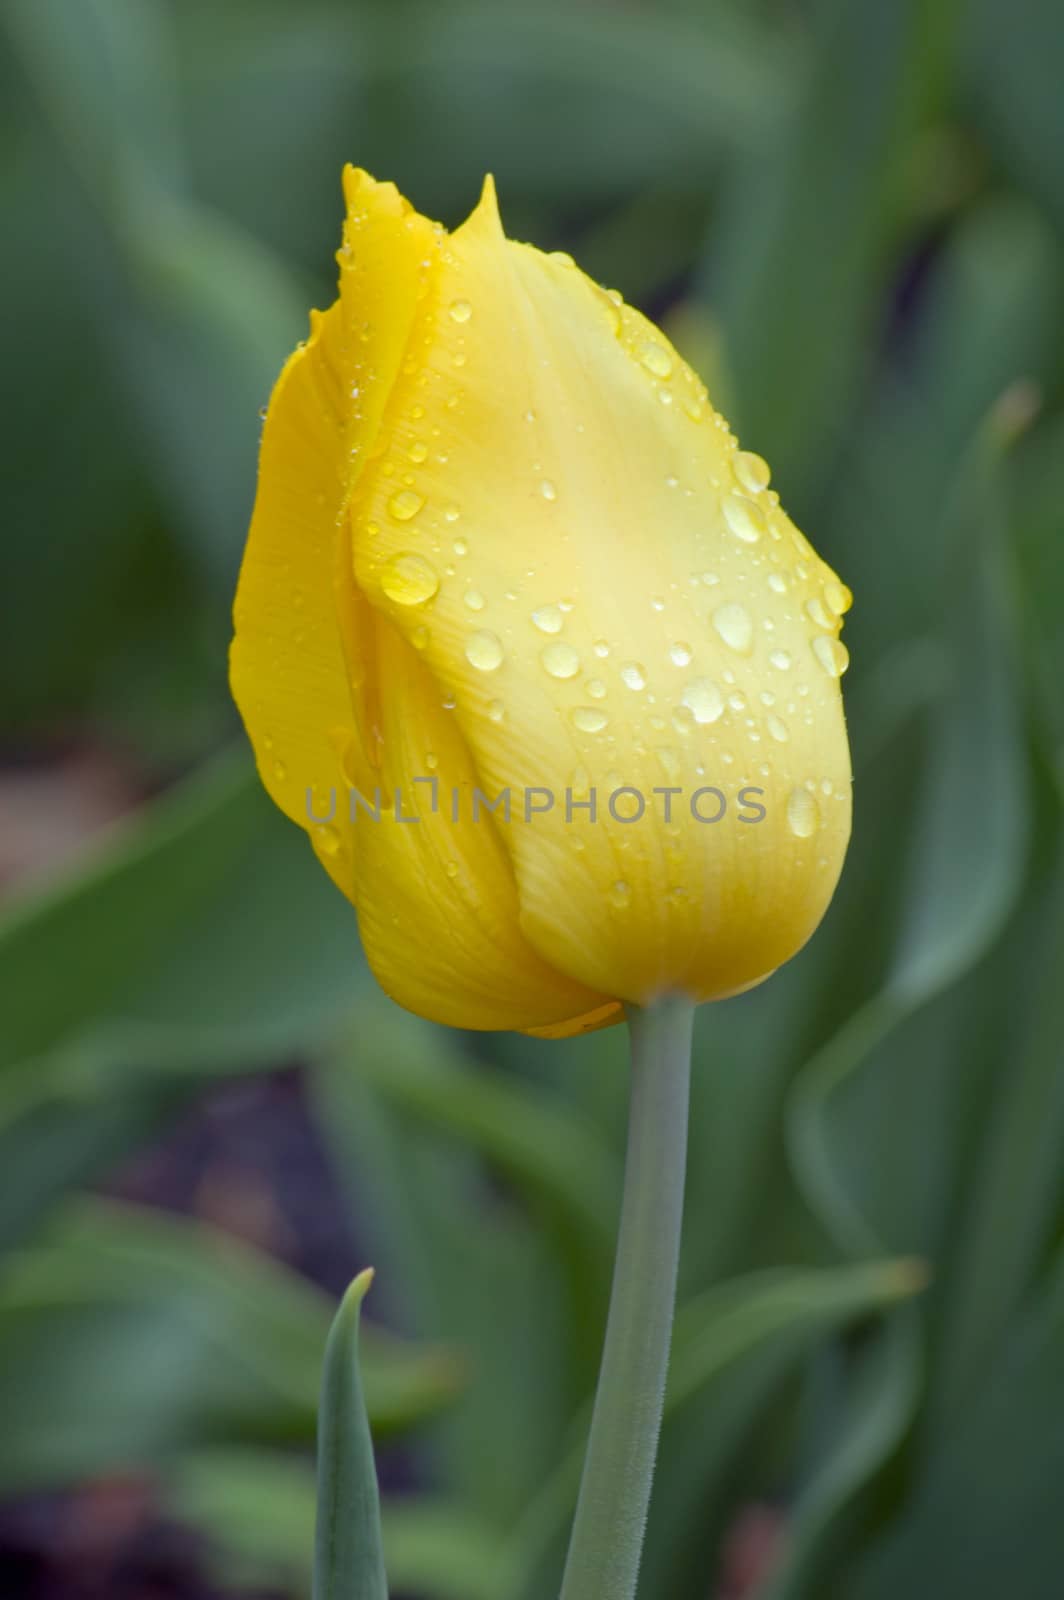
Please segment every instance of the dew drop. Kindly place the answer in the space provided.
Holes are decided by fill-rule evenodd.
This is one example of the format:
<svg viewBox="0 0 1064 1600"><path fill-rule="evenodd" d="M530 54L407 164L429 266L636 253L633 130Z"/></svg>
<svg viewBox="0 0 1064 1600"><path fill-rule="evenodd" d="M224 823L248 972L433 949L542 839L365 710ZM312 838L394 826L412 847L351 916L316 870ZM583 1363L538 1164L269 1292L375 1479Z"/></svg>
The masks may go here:
<svg viewBox="0 0 1064 1600"><path fill-rule="evenodd" d="M459 870L459 863L452 859L447 861L445 868L445 872L447 877L452 880L457 877Z"/></svg>
<svg viewBox="0 0 1064 1600"><path fill-rule="evenodd" d="M602 639L596 639L593 644L593 650L595 655L601 659L606 659L609 655L609 646L608 642Z"/></svg>
<svg viewBox="0 0 1064 1600"><path fill-rule="evenodd" d="M691 713L696 722L703 725L712 723L720 718L724 710L724 701L718 686L709 678L701 677L693 680L687 685L681 698L681 702Z"/></svg>
<svg viewBox="0 0 1064 1600"><path fill-rule="evenodd" d="M742 606L736 603L731 603L718 608L713 614L711 619L714 627L721 638L729 647L741 654L748 654L752 651L753 629L750 616Z"/></svg>
<svg viewBox="0 0 1064 1600"><path fill-rule="evenodd" d="M417 515L424 505L424 498L411 489L402 489L395 494L388 500L388 511L395 520L402 522L408 521Z"/></svg>
<svg viewBox="0 0 1064 1600"><path fill-rule="evenodd" d="M496 670L503 660L503 647L497 635L487 630L481 630L472 634L467 641L465 651L466 656L470 663L480 671L489 672Z"/></svg>
<svg viewBox="0 0 1064 1600"><path fill-rule="evenodd" d="M559 642L547 646L542 652L540 658L545 669L553 677L560 679L569 679L578 672L580 665L580 658L578 653L572 646Z"/></svg>
<svg viewBox="0 0 1064 1600"><path fill-rule="evenodd" d="M631 888L624 880L618 880L612 883L609 892L609 898L612 905L619 909L627 907L631 901Z"/></svg>
<svg viewBox="0 0 1064 1600"><path fill-rule="evenodd" d="M812 649L818 661L826 673L833 678L839 678L847 669L849 662L849 654L845 645L833 636L819 635L813 640Z"/></svg>
<svg viewBox="0 0 1064 1600"><path fill-rule="evenodd" d="M455 554L459 556L463 556L467 554L468 550L467 542L462 538L454 540L452 548Z"/></svg>
<svg viewBox="0 0 1064 1600"><path fill-rule="evenodd" d="M412 443L408 451L408 456L410 460L417 464L424 462L428 455L428 447L424 441L417 440Z"/></svg>
<svg viewBox="0 0 1064 1600"><path fill-rule="evenodd" d="M819 596L815 596L807 601L804 609L811 620L818 626L824 628L833 628L835 624L833 619L829 614Z"/></svg>
<svg viewBox="0 0 1064 1600"><path fill-rule="evenodd" d="M788 583L786 578L782 573L774 572L769 575L767 582L770 588L775 592L781 594L786 593L788 589Z"/></svg>
<svg viewBox="0 0 1064 1600"><path fill-rule="evenodd" d="M792 658L787 651L780 649L771 652L768 659L770 664L779 671L789 671L792 665Z"/></svg>
<svg viewBox="0 0 1064 1600"><path fill-rule="evenodd" d="M693 713L689 707L684 704L674 709L672 716L673 725L677 731L685 734L690 732L695 720Z"/></svg>
<svg viewBox="0 0 1064 1600"><path fill-rule="evenodd" d="M339 852L341 844L340 836L335 828L327 824L315 826L314 835L320 850L330 857L334 856Z"/></svg>
<svg viewBox="0 0 1064 1600"><path fill-rule="evenodd" d="M563 624L563 616L559 607L555 605L550 605L539 608L531 613L531 619L534 625L542 632L546 634L556 634L561 631Z"/></svg>
<svg viewBox="0 0 1064 1600"><path fill-rule="evenodd" d="M287 776L287 768L283 762L279 761L274 763L273 771L275 779L280 782L285 780Z"/></svg>
<svg viewBox="0 0 1064 1600"><path fill-rule="evenodd" d="M758 494L769 486L771 475L767 462L754 452L738 451L732 463L732 470L736 480L747 493Z"/></svg>
<svg viewBox="0 0 1064 1600"><path fill-rule="evenodd" d="M778 742L783 743L789 740L789 731L785 722L776 715L770 715L766 720L766 727L771 737Z"/></svg>
<svg viewBox="0 0 1064 1600"><path fill-rule="evenodd" d="M638 662L627 662L620 668L620 678L627 688L634 691L639 691L645 688L646 684L644 668Z"/></svg>
<svg viewBox="0 0 1064 1600"><path fill-rule="evenodd" d="M557 497L557 492L556 487L552 481L548 479L543 479L540 484L540 493L544 499L551 501L555 501Z"/></svg>
<svg viewBox="0 0 1064 1600"><path fill-rule="evenodd" d="M795 788L790 793L786 807L787 823L792 833L798 838L808 838L814 835L819 825L820 815L816 799L804 788Z"/></svg>
<svg viewBox="0 0 1064 1600"><path fill-rule="evenodd" d="M585 685L585 689L588 695L595 699L601 699L605 697L607 693L607 687L604 681L598 678L590 678Z"/></svg>
<svg viewBox="0 0 1064 1600"><path fill-rule="evenodd" d="M452 503L444 507L443 512L444 519L448 522L452 523L458 520L460 516L460 509L456 504Z"/></svg>
<svg viewBox="0 0 1064 1600"><path fill-rule="evenodd" d="M425 603L437 593L439 586L439 578L433 567L422 556L406 551L396 556L381 570L380 579L381 587L386 596L398 605L416 605Z"/></svg>
<svg viewBox="0 0 1064 1600"><path fill-rule="evenodd" d="M489 719L497 723L501 722L504 718L505 710L504 703L498 699L490 700L486 708Z"/></svg>
<svg viewBox="0 0 1064 1600"><path fill-rule="evenodd" d="M847 586L836 580L830 580L825 584L824 597L827 606L834 615L840 616L849 610L853 601L852 593Z"/></svg>
<svg viewBox="0 0 1064 1600"><path fill-rule="evenodd" d="M655 376L661 378L667 378L671 375L673 368L672 360L666 348L656 341L648 340L642 346L639 352L639 360L644 367Z"/></svg>
<svg viewBox="0 0 1064 1600"><path fill-rule="evenodd" d="M449 307L449 313L453 321L460 324L468 322L472 314L472 306L466 299L455 299Z"/></svg>
<svg viewBox="0 0 1064 1600"><path fill-rule="evenodd" d="M689 664L692 658L692 652L690 646L684 642L680 641L672 645L669 652L670 658L674 664L681 667Z"/></svg>
<svg viewBox="0 0 1064 1600"><path fill-rule="evenodd" d="M485 602L483 594L479 591L471 588L464 595L464 603L468 609L478 612L484 608Z"/></svg>
<svg viewBox="0 0 1064 1600"><path fill-rule="evenodd" d="M745 543L754 544L758 542L767 529L767 523L760 509L754 502L739 494L730 493L723 498L722 507L726 522L735 536Z"/></svg>
<svg viewBox="0 0 1064 1600"><path fill-rule="evenodd" d="M572 711L571 717L574 724L580 731L587 733L595 733L603 730L608 724L608 716L598 708L579 706Z"/></svg>

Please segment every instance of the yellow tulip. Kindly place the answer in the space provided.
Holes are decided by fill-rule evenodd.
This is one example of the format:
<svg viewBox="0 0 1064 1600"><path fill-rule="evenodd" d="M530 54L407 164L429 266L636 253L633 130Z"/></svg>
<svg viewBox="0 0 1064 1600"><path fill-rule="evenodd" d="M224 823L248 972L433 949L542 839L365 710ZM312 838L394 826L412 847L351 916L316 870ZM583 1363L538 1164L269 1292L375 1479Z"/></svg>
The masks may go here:
<svg viewBox="0 0 1064 1600"><path fill-rule="evenodd" d="M235 608L232 683L268 792L309 835L321 862L357 908L365 954L383 987L407 1008L451 1025L560 1035L599 1025L667 993L717 1000L756 985L802 946L822 918L840 871L850 832L850 767L839 680L848 657L837 635L851 596L782 511L762 458L741 450L695 375L652 323L588 279L570 260L505 238L490 179L472 216L452 234L415 212L393 187L348 168L339 297L283 369L264 423L258 492Z"/></svg>

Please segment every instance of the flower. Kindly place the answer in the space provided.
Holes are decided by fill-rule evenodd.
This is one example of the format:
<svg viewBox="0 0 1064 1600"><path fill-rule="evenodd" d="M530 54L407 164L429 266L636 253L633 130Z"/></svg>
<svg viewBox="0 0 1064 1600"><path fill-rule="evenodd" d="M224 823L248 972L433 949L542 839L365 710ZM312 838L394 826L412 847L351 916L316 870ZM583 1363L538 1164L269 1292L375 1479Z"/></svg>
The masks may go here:
<svg viewBox="0 0 1064 1600"><path fill-rule="evenodd" d="M231 680L268 792L308 834L321 862L357 909L366 957L386 991L406 1007L447 1024L563 1035L598 1025L670 991L709 1001L751 988L797 951L822 919L839 874L850 832L850 767L839 680L848 657L837 635L851 596L782 511L762 458L741 450L700 382L656 327L557 253L548 255L504 236L490 179L472 216L452 235L414 211L393 186L348 168L339 297L282 370L264 422L258 491L236 602Z"/></svg>

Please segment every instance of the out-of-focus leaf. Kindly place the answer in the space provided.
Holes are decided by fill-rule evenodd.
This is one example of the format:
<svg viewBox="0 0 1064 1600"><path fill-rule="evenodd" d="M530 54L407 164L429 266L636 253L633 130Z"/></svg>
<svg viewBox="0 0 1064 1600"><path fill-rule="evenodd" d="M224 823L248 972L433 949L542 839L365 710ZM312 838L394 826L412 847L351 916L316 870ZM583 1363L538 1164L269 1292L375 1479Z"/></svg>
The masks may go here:
<svg viewBox="0 0 1064 1600"><path fill-rule="evenodd" d="M381 1297L396 1324L461 1347L472 1374L468 1390L437 1429L436 1454L449 1489L475 1516L504 1526L514 1519L556 1459L572 1409L593 1378L604 1308L589 1278L602 1283L612 1250L603 1244L597 1262L589 1252L590 1239L600 1236L594 1218L604 1158L576 1121L566 1132L541 1093L502 1083L480 1103L475 1092L485 1070L462 1067L446 1034L395 1014L377 1044L365 1028L354 1049L334 1057L316 1079L322 1129L369 1234L367 1245L382 1268ZM592 1176L587 1184L577 1171L558 1175L549 1156L539 1164L520 1134L501 1126L498 1113L504 1103L519 1117L525 1106L549 1136L557 1133L578 1164L586 1156ZM427 1107L443 1103L424 1086L435 1073L443 1086L456 1074L457 1102L437 1129ZM500 1416L522 1446L499 1472L496 1441ZM398 1091L394 1097L386 1087L390 1063L395 1063ZM503 1175L522 1192L511 1197L499 1183ZM485 1149L474 1148L462 1134L473 1136Z"/></svg>
<svg viewBox="0 0 1064 1600"><path fill-rule="evenodd" d="M1064 174L1056 154L1064 144L1064 112L1057 69L1064 46L1064 24L1056 0L1019 0L1010 12L1008 29L1002 29L1000 11L993 0L977 0L967 11L967 72L970 95L978 121L999 160L1022 186L1049 208L1059 228L1064 228Z"/></svg>
<svg viewBox="0 0 1064 1600"><path fill-rule="evenodd" d="M712 1391L715 1400L724 1401L727 1386L740 1379L746 1362L762 1362L760 1399L823 1337L846 1324L881 1311L918 1291L923 1281L922 1269L914 1262L888 1261L825 1269L776 1269L725 1282L682 1307L677 1318L665 1405L664 1457L667 1461L669 1421ZM503 1592L523 1600L539 1600L551 1590L579 1483L588 1412L573 1431L575 1441L555 1477L546 1485L515 1532L512 1549L512 1577ZM705 1476L721 1464L711 1439L705 1442L698 1469ZM724 1429L725 1447L734 1448L734 1430Z"/></svg>
<svg viewBox="0 0 1064 1600"><path fill-rule="evenodd" d="M224 30L212 4L183 5L179 21L185 79L193 107L191 149L195 170L211 203L235 213L248 226L266 230L278 249L292 249L285 231L306 221L319 251L331 248L320 229L342 161L351 159L395 178L423 209L441 211L450 222L474 201L484 167L490 163L499 182L504 214L525 197L576 202L632 195L665 178L672 190L704 195L707 176L786 96L788 59L770 32L743 15L723 16L716 7L689 21L615 6L606 18L593 6L422 4L346 7L278 19L265 31L257 5L231 6ZM260 157L265 146L278 152L279 166L265 169ZM293 210L277 208L278 192L292 193ZM309 172L313 205L300 199Z"/></svg>
<svg viewBox="0 0 1064 1600"><path fill-rule="evenodd" d="M223 1442L312 1441L322 1357L333 1307L327 1296L274 1261L204 1226L137 1208L87 1201L60 1214L37 1245L11 1255L0 1276L0 1404L6 1424L0 1476L6 1491L54 1488L107 1472L161 1463L180 1450ZM420 1348L375 1331L364 1337L363 1362L368 1408L375 1427L385 1431L404 1428L439 1410L454 1393L461 1377L454 1357L440 1350Z"/></svg>
<svg viewBox="0 0 1064 1600"><path fill-rule="evenodd" d="M284 356L305 327L305 301L280 261L224 217L212 215L187 194L174 127L173 86L176 74L166 7L153 0L137 5L47 0L39 6L15 0L6 20L39 110L102 224L96 271L77 281L92 310L105 317L112 333L104 351L137 419L141 444L175 509L190 550L222 610L232 592L254 479L257 410L263 406Z"/></svg>
<svg viewBox="0 0 1064 1600"><path fill-rule="evenodd" d="M317 1456L315 1552L312 1592L315 1600L388 1600L381 1535L379 1494L373 1450L361 1379L358 1338L361 1303L372 1280L372 1270L365 1270L349 1286L333 1321L326 1347L317 1428Z"/></svg>
<svg viewBox="0 0 1064 1600"><path fill-rule="evenodd" d="M801 508L822 473L878 330L887 270L896 260L904 238L900 198L916 135L940 99L953 24L954 0L901 0L889 6L855 6L847 0L833 0L815 21L817 37L798 97L776 117L770 133L752 143L745 160L735 164L711 231L707 283L723 323L730 371L734 374L739 435L770 458L787 498Z"/></svg>
<svg viewBox="0 0 1064 1600"><path fill-rule="evenodd" d="M1064 1033L1064 860L1058 847L1056 863L1045 871L1047 883L1014 931L1016 957L999 976L999 985L1009 997L1011 1058L996 1075L988 1101L983 1136L944 1289L945 1305L935 1388L929 1403L931 1426L952 1430L961 1411L976 1401L983 1381L999 1381L994 1364L1052 1237L1062 1192L1061 1150L1064 1146L1064 1076L1061 1072L1061 1043Z"/></svg>
<svg viewBox="0 0 1064 1600"><path fill-rule="evenodd" d="M10 1241L64 1186L89 1176L142 1136L207 1077L260 1065L330 1033L353 1007L363 975L354 914L321 872L301 834L276 816L244 758L226 760L166 798L68 880L12 908L0 927L0 1158L5 1177L0 1235Z"/></svg>
<svg viewBox="0 0 1064 1600"><path fill-rule="evenodd" d="M793 1148L804 1186L838 1239L859 1252L881 1248L876 1232L863 1220L832 1155L828 1107L836 1089L898 1025L967 970L981 957L1001 928L1020 888L1028 830L1026 771L1015 675L1012 587L1001 544L1000 439L987 430L973 452L953 510L955 535L946 581L950 598L951 649L948 680L930 720L927 759L896 950L881 990L803 1070L794 1099Z"/></svg>
<svg viewBox="0 0 1064 1600"><path fill-rule="evenodd" d="M996 1600L1009 1593L1040 1600L1055 1594L1064 1562L1064 1528L1059 1513L1059 1486L1064 1474L1064 1435L1059 1422L1064 1409L1064 1264L1058 1258L1049 1281L1011 1331L997 1357L992 1380L973 1391L906 1506L893 1534L869 1553L848 1593L855 1600L889 1600L904 1594L964 1595L969 1600Z"/></svg>
<svg viewBox="0 0 1064 1600"><path fill-rule="evenodd" d="M164 1503L169 1511L207 1539L209 1563L221 1581L236 1587L270 1587L304 1600L310 1595L316 1483L309 1462L276 1453L220 1450L183 1457L164 1480ZM405 1496L383 1501L382 1522L385 1561L394 1591L422 1594L426 1600L496 1600L501 1550L496 1534L472 1520L460 1505L431 1497Z"/></svg>
<svg viewBox="0 0 1064 1600"><path fill-rule="evenodd" d="M897 668L897 652L916 639L944 645L953 605L943 594L939 576L950 557L950 500L957 490L958 465L969 455L973 434L1007 387L1023 380L1046 381L1060 337L1061 302L1057 282L1057 245L1043 218L1016 196L996 196L978 205L951 230L925 271L911 317L885 355L874 390L835 472L825 508L823 536L858 599L847 627L858 685L869 662L881 673ZM860 720L852 718L855 737L862 736Z"/></svg>
<svg viewBox="0 0 1064 1600"><path fill-rule="evenodd" d="M788 1517L787 1537L781 1558L755 1592L757 1600L812 1600L823 1591L825 1543L833 1524L897 1444L912 1415L921 1371L918 1322L906 1307L897 1312L858 1355L839 1410L837 1436L832 1438L806 1481Z"/></svg>

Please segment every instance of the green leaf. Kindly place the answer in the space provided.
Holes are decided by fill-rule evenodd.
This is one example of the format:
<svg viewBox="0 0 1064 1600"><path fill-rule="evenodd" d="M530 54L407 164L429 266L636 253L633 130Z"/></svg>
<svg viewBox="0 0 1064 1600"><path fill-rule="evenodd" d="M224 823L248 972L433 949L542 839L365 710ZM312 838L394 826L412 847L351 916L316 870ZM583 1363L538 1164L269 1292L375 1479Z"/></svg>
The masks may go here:
<svg viewBox="0 0 1064 1600"><path fill-rule="evenodd" d="M209 1566L220 1583L236 1588L270 1588L306 1600L311 1591L315 1509L315 1475L308 1461L273 1452L219 1449L182 1457L162 1481L163 1505L175 1519L189 1526L206 1541ZM396 1591L416 1593L428 1600L496 1600L501 1553L499 1536L473 1520L460 1504L434 1497L406 1494L381 1506L385 1563Z"/></svg>
<svg viewBox="0 0 1064 1600"><path fill-rule="evenodd" d="M925 1280L921 1267L913 1262L889 1261L826 1269L777 1268L725 1282L681 1307L676 1322L665 1406L662 1470L668 1469L670 1421L684 1416L695 1401L713 1399L705 1414L712 1420L717 1406L726 1411L729 1388L741 1380L748 1364L759 1368L755 1396L758 1404L818 1341L846 1324L886 1308L918 1291ZM573 1430L573 1441L560 1468L530 1507L514 1535L511 1564L513 1576L503 1593L518 1600L537 1600L550 1588L579 1483L589 1408ZM719 1471L727 1456L715 1456L713 1439L701 1439L699 1503L703 1517L708 1510L706 1482L712 1471ZM735 1449L735 1427L721 1426L723 1450ZM650 1561L659 1506L652 1501ZM753 1406L745 1404L742 1419L748 1423Z"/></svg>
<svg viewBox="0 0 1064 1600"><path fill-rule="evenodd" d="M278 817L243 755L218 762L121 829L83 866L42 894L14 905L0 924L0 1163L6 1173L0 1239L15 1238L64 1187L89 1177L144 1137L206 1079L273 1061L334 1031L369 982L359 950L354 912L322 873L301 832Z"/></svg>
<svg viewBox="0 0 1064 1600"><path fill-rule="evenodd" d="M133 1207L85 1201L56 1217L39 1244L12 1255L0 1276L0 1405L6 1422L0 1484L7 1492L57 1488L109 1472L156 1465L185 1449L224 1440L228 1443L312 1440L321 1360L333 1306L326 1295L279 1264L205 1226ZM370 1415L382 1431L403 1429L438 1411L454 1393L460 1378L454 1358L439 1350L424 1350L375 1331L366 1337L363 1357Z"/></svg>
<svg viewBox="0 0 1064 1600"><path fill-rule="evenodd" d="M360 1376L358 1338L361 1303L372 1281L373 1273L369 1268L353 1280L334 1319L326 1347L318 1421L318 1471L313 1600L388 1600L381 1535L379 1498L373 1450Z"/></svg>
<svg viewBox="0 0 1064 1600"><path fill-rule="evenodd" d="M848 411L882 304L882 290L912 220L901 217L901 193L917 135L940 96L954 8L952 0L900 0L888 6L863 6L832 0L815 20L817 37L797 94L784 101L767 136L751 142L744 160L734 164L712 230L707 276L724 329L728 365L736 382L737 428L742 438L769 457L787 498L801 506L819 483Z"/></svg>

